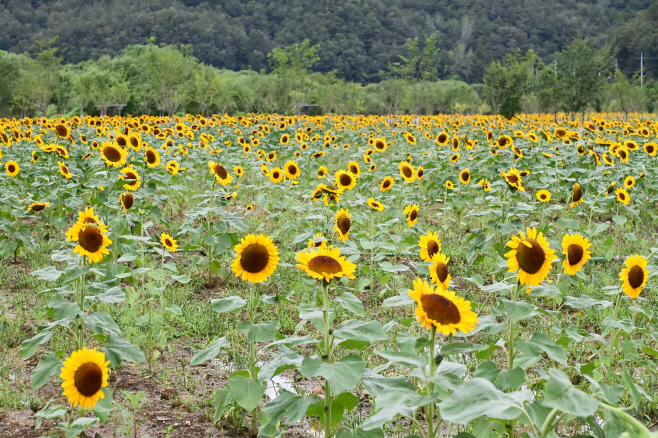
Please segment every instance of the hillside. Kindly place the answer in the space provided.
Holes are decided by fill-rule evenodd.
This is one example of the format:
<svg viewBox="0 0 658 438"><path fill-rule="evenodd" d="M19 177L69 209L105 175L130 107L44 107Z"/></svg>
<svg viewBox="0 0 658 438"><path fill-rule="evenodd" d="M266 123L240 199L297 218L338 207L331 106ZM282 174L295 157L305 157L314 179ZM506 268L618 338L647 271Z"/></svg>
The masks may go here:
<svg viewBox="0 0 658 438"><path fill-rule="evenodd" d="M36 41L59 36L58 43L65 63L75 63L107 55L116 56L127 45L145 43L150 36L160 43L193 46L194 55L202 62L221 68L240 70L251 68L257 71L268 67L267 55L274 47L290 45L308 38L312 44L320 43L320 61L314 69L323 72L336 70L343 79L372 83L391 60L396 60L407 38L437 33L441 55L441 73L445 78L453 75L471 82L481 81L484 66L513 49L532 49L548 60L577 34L588 35L600 43L607 42L618 28L651 4L648 0L524 0L457 0L453 1L401 0L324 0L314 1L292 0L181 0L31 0L10 0L0 3L0 49L17 53L38 51Z"/></svg>

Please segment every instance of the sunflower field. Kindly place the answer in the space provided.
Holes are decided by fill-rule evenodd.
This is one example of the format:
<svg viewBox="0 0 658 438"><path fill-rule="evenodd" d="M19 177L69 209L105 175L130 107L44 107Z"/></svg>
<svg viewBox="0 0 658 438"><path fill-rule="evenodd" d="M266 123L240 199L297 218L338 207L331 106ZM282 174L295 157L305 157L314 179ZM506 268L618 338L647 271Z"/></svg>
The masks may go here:
<svg viewBox="0 0 658 438"><path fill-rule="evenodd" d="M654 437L658 416L658 303L654 299L658 227L658 123L653 115L600 113L577 119L562 114L505 119L497 116L285 116L87 117L0 120L0 433L17 437L136 437L305 436L334 438Z"/></svg>

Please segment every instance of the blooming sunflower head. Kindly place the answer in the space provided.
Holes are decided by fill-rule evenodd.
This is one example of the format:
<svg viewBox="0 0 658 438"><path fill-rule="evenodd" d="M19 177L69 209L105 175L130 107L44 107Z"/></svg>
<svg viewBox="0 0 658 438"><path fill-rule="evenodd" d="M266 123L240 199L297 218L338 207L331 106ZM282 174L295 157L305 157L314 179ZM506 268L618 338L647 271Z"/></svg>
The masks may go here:
<svg viewBox="0 0 658 438"><path fill-rule="evenodd" d="M592 245L588 240L588 239L577 233L575 234L568 234L564 236L562 242L563 254L565 255L565 259L563 262L563 268L566 273L573 276L578 272L591 256L589 249Z"/></svg>
<svg viewBox="0 0 658 438"><path fill-rule="evenodd" d="M471 178L470 170L467 168L463 170L462 170L459 175L460 182L465 185L469 183Z"/></svg>
<svg viewBox="0 0 658 438"><path fill-rule="evenodd" d="M300 175L300 171L299 167L295 161L291 160L290 160L285 163L284 167L285 175L288 179L293 180L297 179Z"/></svg>
<svg viewBox="0 0 658 438"><path fill-rule="evenodd" d="M176 240L166 233L162 233L160 241L163 246L163 247L172 252L176 252L178 247L177 242Z"/></svg>
<svg viewBox="0 0 658 438"><path fill-rule="evenodd" d="M211 161L208 164L210 171L211 175L215 175L216 181L224 186L232 182L232 178L225 168L222 164Z"/></svg>
<svg viewBox="0 0 658 438"><path fill-rule="evenodd" d="M510 272L517 272L517 278L521 285L536 286L543 282L550 272L552 261L556 258L555 251L549 247L549 244L541 232L538 233L536 228L527 228L527 236L521 231L518 236L512 236L512 240L506 244L512 250L505 254Z"/></svg>
<svg viewBox="0 0 658 438"><path fill-rule="evenodd" d="M447 266L450 260L446 255L439 252L434 254L431 259L432 264L429 268L430 276L432 283L436 284L438 288L444 289L448 289L449 281L451 277Z"/></svg>
<svg viewBox="0 0 658 438"><path fill-rule="evenodd" d="M352 279L355 279L354 272L357 266L344 258L346 257L340 255L340 250L333 247L320 246L322 247L313 248L297 253L296 259L299 263L296 266L301 270L307 273L308 276L317 280L321 280L329 282L333 279L345 276Z"/></svg>
<svg viewBox="0 0 658 438"><path fill-rule="evenodd" d="M544 203L550 201L551 197L551 195L549 191L544 189L545 190L539 190L536 194L537 199L541 202Z"/></svg>
<svg viewBox="0 0 658 438"><path fill-rule="evenodd" d="M335 177L335 183L338 188L342 190L350 190L355 187L357 180L356 175L349 171L339 170L341 171L336 172Z"/></svg>
<svg viewBox="0 0 658 438"><path fill-rule="evenodd" d="M368 204L373 210L380 211L380 212L384 210L384 205L380 202L371 197L372 198L369 198L367 202Z"/></svg>
<svg viewBox="0 0 658 438"><path fill-rule="evenodd" d="M416 172L413 166L406 161L401 161L398 166L400 175L407 183L411 183L415 180L416 176Z"/></svg>
<svg viewBox="0 0 658 438"><path fill-rule="evenodd" d="M19 174L20 168L17 162L13 160L9 161L5 164L5 166L6 174L10 177L14 177Z"/></svg>
<svg viewBox="0 0 658 438"><path fill-rule="evenodd" d="M573 187L572 195L571 200L571 206L572 208L583 203L583 192L581 186L577 183L575 183Z"/></svg>
<svg viewBox="0 0 658 438"><path fill-rule="evenodd" d="M336 213L335 217L335 221L334 230L337 234L337 238L343 242L347 241L350 233L350 228L351 224L350 219L351 215L349 214L348 210L342 209Z"/></svg>
<svg viewBox="0 0 658 438"><path fill-rule="evenodd" d="M646 270L648 263L647 259L644 257L636 254L636 255L629 256L625 263L625 268L623 268L619 275L622 282L622 289L624 293L634 299L638 297L642 288L646 285L650 271Z"/></svg>
<svg viewBox="0 0 658 438"><path fill-rule="evenodd" d="M623 205L628 205L628 204L630 200L630 196L627 191L623 188L619 187L615 192L616 193L618 202L625 204Z"/></svg>
<svg viewBox="0 0 658 438"><path fill-rule="evenodd" d="M420 248L420 256L423 261L427 262L431 261L434 255L440 252L442 244L437 233L430 232L426 235L421 236L418 244Z"/></svg>
<svg viewBox="0 0 658 438"><path fill-rule="evenodd" d="M108 386L108 380L109 372L108 367L109 361L105 361L105 354L95 349L90 350L83 348L84 349L73 352L70 357L65 360L61 371L60 378L64 380L61 386L64 390L63 394L67 397L72 406L79 406L80 409L89 410L93 408L99 400L104 398L104 394L102 388Z"/></svg>
<svg viewBox="0 0 658 438"><path fill-rule="evenodd" d="M477 315L471 309L470 302L463 299L450 290L436 289L432 287L429 283L420 279L416 279L413 283L414 289L409 291L409 296L416 302L417 306L415 314L422 327L430 328L435 327L437 332L447 335L455 334L458 330L464 333L469 333L473 331L478 322Z"/></svg>
<svg viewBox="0 0 658 438"><path fill-rule="evenodd" d="M327 240L323 235L322 233L316 233L312 238L308 240L308 247L313 248L315 248L328 245L327 244Z"/></svg>
<svg viewBox="0 0 658 438"><path fill-rule="evenodd" d="M120 195L120 200L122 207L124 210L126 212L133 207L135 199L134 194L133 194L129 192L125 192Z"/></svg>
<svg viewBox="0 0 658 438"><path fill-rule="evenodd" d="M417 204L412 204L414 205L409 205L405 207L403 213L406 217L409 227L412 227L417 223L418 217L419 208Z"/></svg>
<svg viewBox="0 0 658 438"><path fill-rule="evenodd" d="M251 283L259 283L267 281L270 276L274 273L279 262L279 253L271 238L267 236L250 234L241 239L240 243L233 248L236 254L231 266L233 271L238 278L242 277L242 281L247 281Z"/></svg>
<svg viewBox="0 0 658 438"><path fill-rule="evenodd" d="M42 203L40 202L35 202L28 206L28 211L36 211L36 212L44 210L46 207L50 206L49 202Z"/></svg>

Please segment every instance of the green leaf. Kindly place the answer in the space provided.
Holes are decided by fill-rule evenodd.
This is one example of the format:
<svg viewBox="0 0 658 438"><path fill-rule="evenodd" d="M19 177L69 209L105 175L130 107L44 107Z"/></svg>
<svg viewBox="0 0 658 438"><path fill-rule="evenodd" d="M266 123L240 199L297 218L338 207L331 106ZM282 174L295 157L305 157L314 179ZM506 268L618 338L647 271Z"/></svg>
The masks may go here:
<svg viewBox="0 0 658 438"><path fill-rule="evenodd" d="M33 337L27 340L23 341L19 354L20 357L23 358L31 357L36 351L40 345L45 343L49 341L53 336L53 332L49 330L38 333L38 334Z"/></svg>
<svg viewBox="0 0 658 438"><path fill-rule="evenodd" d="M237 403L242 407L249 412L253 411L259 404L265 392L267 385L266 383L260 383L256 380L251 379L239 374L234 374L229 379L228 383L231 394Z"/></svg>
<svg viewBox="0 0 658 438"><path fill-rule="evenodd" d="M627 217L623 215L613 215L612 218L613 221L620 226L623 226L627 221Z"/></svg>
<svg viewBox="0 0 658 438"><path fill-rule="evenodd" d="M215 299L211 300L211 304L212 308L215 312L222 313L230 312L236 310L240 309L246 306L248 302L244 299L240 297L236 296L226 297L228 298L219 299Z"/></svg>
<svg viewBox="0 0 658 438"><path fill-rule="evenodd" d="M606 231L610 226L611 225L604 223L600 223L591 235L592 237L601 233L604 231Z"/></svg>
<svg viewBox="0 0 658 438"><path fill-rule="evenodd" d="M119 366L123 360L135 363L142 363L146 362L144 355L139 348L114 333L110 332L108 336L108 345L104 348L99 348L106 353L106 359L110 360L113 367Z"/></svg>
<svg viewBox="0 0 658 438"><path fill-rule="evenodd" d="M113 400L111 391L107 387L103 387L102 391L105 397L99 401L92 410L92 411L100 421L103 424L109 417L111 413L112 409Z"/></svg>
<svg viewBox="0 0 658 438"><path fill-rule="evenodd" d="M411 368L417 368L424 369L427 365L427 360L425 360L416 354L404 352L388 351L379 351L375 353L394 364Z"/></svg>
<svg viewBox="0 0 658 438"><path fill-rule="evenodd" d="M186 284L190 282L191 280L192 279L188 276L186 275L172 275L171 278L181 283Z"/></svg>
<svg viewBox="0 0 658 438"><path fill-rule="evenodd" d="M490 381L480 378L474 378L439 404L440 413L444 419L453 423L466 424L482 416L499 419L514 419L520 415L519 408L522 408L524 402L529 401L532 397L532 391L519 391L507 393L498 390Z"/></svg>
<svg viewBox="0 0 658 438"><path fill-rule="evenodd" d="M558 224L563 227L577 231L580 229L580 221L576 219L558 219Z"/></svg>
<svg viewBox="0 0 658 438"><path fill-rule="evenodd" d="M41 355L41 358L38 364L31 374L31 383L32 389L37 389L42 387L48 380L52 376L60 373L63 365L59 357L54 353L48 353L50 354Z"/></svg>
<svg viewBox="0 0 658 438"><path fill-rule="evenodd" d="M274 340L276 336L276 323L271 321L262 322L257 324L253 324L248 321L243 321L238 324L237 329L243 333L247 333L249 341L256 342L265 342Z"/></svg>
<svg viewBox="0 0 658 438"><path fill-rule="evenodd" d="M394 405L396 406L385 407L375 414L369 417L366 421L361 424L360 428L365 431L378 430L382 428L384 424L391 421L397 417L402 416L410 418L414 418L414 410L411 408L399 405Z"/></svg>
<svg viewBox="0 0 658 438"><path fill-rule="evenodd" d="M513 322L517 322L533 315L535 311L536 306L530 303L523 301L512 301L501 297L500 301L502 302L506 312L508 313L512 321Z"/></svg>
<svg viewBox="0 0 658 438"><path fill-rule="evenodd" d="M213 423L217 423L221 418L224 408L232 399L231 393L227 390L217 389L214 392L214 412Z"/></svg>
<svg viewBox="0 0 658 438"><path fill-rule="evenodd" d="M121 334L121 330L110 315L106 312L97 312L93 314L89 315L83 314L82 318L86 327L93 333L102 334L104 330L106 330L118 336Z"/></svg>
<svg viewBox="0 0 658 438"><path fill-rule="evenodd" d="M59 271L53 266L49 266L49 267L38 270L31 273L31 275L35 276L37 279L47 281L55 281L60 278L63 273Z"/></svg>
<svg viewBox="0 0 658 438"><path fill-rule="evenodd" d="M593 307L598 310L601 310L608 307L612 306L612 302L605 300L597 300L588 296L583 294L578 298L567 296L565 305L573 308L580 309L588 308Z"/></svg>
<svg viewBox="0 0 658 438"><path fill-rule="evenodd" d="M65 434L66 438L73 438L81 434L83 430L95 424L99 420L96 418L82 417L76 419L69 427L64 423L59 423L57 427L59 429L65 430Z"/></svg>
<svg viewBox="0 0 658 438"><path fill-rule="evenodd" d="M440 353L445 356L453 354L465 353L470 352L477 352L484 351L490 348L490 346L481 344L465 343L452 342L445 345L441 347Z"/></svg>
<svg viewBox="0 0 658 438"><path fill-rule="evenodd" d="M403 272L409 270L409 267L403 264L393 265L389 262L383 262L379 263L379 265L382 270L393 273L396 272Z"/></svg>
<svg viewBox="0 0 658 438"><path fill-rule="evenodd" d="M221 337L213 342L208 348L201 350L195 352L191 361L190 365L194 366L200 364L217 356L222 348L230 345L230 342L227 341L226 337Z"/></svg>
<svg viewBox="0 0 658 438"><path fill-rule="evenodd" d="M364 291L366 287L368 287L371 283L371 279L368 277L362 277L364 278L360 278L358 284L358 290L363 291Z"/></svg>
<svg viewBox="0 0 658 438"><path fill-rule="evenodd" d="M586 417L595 413L598 408L598 402L588 394L578 389L574 388L568 376L563 372L557 369L552 368L548 370L549 377L546 385L545 396L542 404L547 406L575 416Z"/></svg>
<svg viewBox="0 0 658 438"><path fill-rule="evenodd" d="M639 406L641 402L641 398L640 393L636 385L629 374L625 362L622 366L622 381L624 385L628 391L632 401L634 407Z"/></svg>
<svg viewBox="0 0 658 438"><path fill-rule="evenodd" d="M316 395L305 396L301 396L282 389L279 394L275 399L264 405L261 411L267 418L267 422L262 425L258 433L259 436L272 436L276 435L279 422L288 425L298 422L306 413L309 407L314 404L319 403L320 399Z"/></svg>
<svg viewBox="0 0 658 438"><path fill-rule="evenodd" d="M361 317L365 315L363 304L359 298L349 292L344 292L341 297L336 300L343 308ZM358 288L361 290L363 288Z"/></svg>
<svg viewBox="0 0 658 438"><path fill-rule="evenodd" d="M105 292L88 298L107 303L117 303L122 302L126 299L126 295L123 291L120 286L116 286L111 288Z"/></svg>
<svg viewBox="0 0 658 438"><path fill-rule="evenodd" d="M91 266L89 265L80 266L76 264L70 264L65 268L64 275L64 281L68 283L80 277L88 272Z"/></svg>
<svg viewBox="0 0 658 438"><path fill-rule="evenodd" d="M366 431L360 428L356 429L352 429L345 427L341 427L336 433L336 438L384 438L384 432L380 429L375 429Z"/></svg>
<svg viewBox="0 0 658 438"><path fill-rule="evenodd" d="M357 384L363 375L366 365L362 357L354 355L349 355L332 364L326 363L319 359L310 358L306 358L302 361L301 372L306 378L317 377L323 377L330 383L333 392L338 393L349 390Z"/></svg>
<svg viewBox="0 0 658 438"><path fill-rule="evenodd" d="M350 320L340 324L333 334L336 338L345 339L352 339L371 342L387 340L389 339L380 323L377 321L370 321Z"/></svg>

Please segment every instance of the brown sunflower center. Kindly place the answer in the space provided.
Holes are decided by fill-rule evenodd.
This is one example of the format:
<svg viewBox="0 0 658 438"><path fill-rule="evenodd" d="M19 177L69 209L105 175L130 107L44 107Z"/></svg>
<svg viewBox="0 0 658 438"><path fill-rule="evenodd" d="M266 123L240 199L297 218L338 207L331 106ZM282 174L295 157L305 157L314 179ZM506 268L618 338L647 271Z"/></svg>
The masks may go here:
<svg viewBox="0 0 658 438"><path fill-rule="evenodd" d="M319 170L318 173L319 176L324 176L324 174L325 174L323 170Z"/></svg>
<svg viewBox="0 0 658 438"><path fill-rule="evenodd" d="M289 165L288 168L288 173L292 175L295 175L297 173L297 169L296 166L292 165Z"/></svg>
<svg viewBox="0 0 658 438"><path fill-rule="evenodd" d="M447 278L449 272L447 267L444 263L440 262L439 262L436 267L435 271L437 275L439 282L443 283Z"/></svg>
<svg viewBox="0 0 658 438"><path fill-rule="evenodd" d="M137 148L139 145L139 140L137 138L133 137L131 137L130 140L130 144L135 148Z"/></svg>
<svg viewBox="0 0 658 438"><path fill-rule="evenodd" d="M518 183L519 179L517 175L511 174L513 175L510 175L506 176L507 181L511 184L515 184Z"/></svg>
<svg viewBox="0 0 658 438"><path fill-rule="evenodd" d="M652 145L648 145L646 149L648 153L652 153L654 151L654 147Z"/></svg>
<svg viewBox="0 0 658 438"><path fill-rule="evenodd" d="M227 171L226 170L223 166L219 164L215 164L214 167L215 174L219 176L222 179L226 179L228 175Z"/></svg>
<svg viewBox="0 0 658 438"><path fill-rule="evenodd" d="M572 198L573 202L577 202L581 200L583 195L582 189L579 186L574 188Z"/></svg>
<svg viewBox="0 0 658 438"><path fill-rule="evenodd" d="M57 134L60 138L64 138L68 136L68 130L66 126L62 125L57 125L55 129Z"/></svg>
<svg viewBox="0 0 658 438"><path fill-rule="evenodd" d="M583 259L584 253L583 247L577 244L570 244L567 249L567 257L569 265L576 265Z"/></svg>
<svg viewBox="0 0 658 438"><path fill-rule="evenodd" d="M412 177L413 173L410 167L406 166L403 166L402 168L402 172L405 178L409 178Z"/></svg>
<svg viewBox="0 0 658 438"><path fill-rule="evenodd" d="M468 171L464 171L463 173L462 171L462 180L466 181L470 179L470 173Z"/></svg>
<svg viewBox="0 0 658 438"><path fill-rule="evenodd" d="M340 175L339 180L339 181L342 186L348 186L352 184L352 177L349 175L345 173L344 173Z"/></svg>
<svg viewBox="0 0 658 438"><path fill-rule="evenodd" d="M541 195L540 193L540 198L541 200L545 200L547 199L547 195L543 193Z"/></svg>
<svg viewBox="0 0 658 438"><path fill-rule="evenodd" d="M169 247L170 247L174 244L173 243L168 237L166 240L165 238L165 245Z"/></svg>
<svg viewBox="0 0 658 438"><path fill-rule="evenodd" d="M107 160L111 162L117 162L121 161L121 155L120 151L116 148L112 146L106 146L103 151L103 153Z"/></svg>
<svg viewBox="0 0 658 438"><path fill-rule="evenodd" d="M125 179L128 180L137 180L138 178L136 174L130 171L126 171L125 173L124 171Z"/></svg>
<svg viewBox="0 0 658 438"><path fill-rule="evenodd" d="M422 178L424 174L424 170L423 169L419 169L417 174L418 178Z"/></svg>
<svg viewBox="0 0 658 438"><path fill-rule="evenodd" d="M156 154L151 150L147 150L146 155L146 160L148 164L154 164L156 161Z"/></svg>
<svg viewBox="0 0 658 438"><path fill-rule="evenodd" d="M433 240L430 240L427 245L427 252L429 257L431 257L435 254L439 252L439 243Z"/></svg>
<svg viewBox="0 0 658 438"><path fill-rule="evenodd" d="M10 173L11 173L15 172L16 168L15 165L11 164L9 164L7 168Z"/></svg>
<svg viewBox="0 0 658 438"><path fill-rule="evenodd" d="M308 268L317 273L322 275L327 274L336 274L342 272L342 267L339 261L332 257L325 255L318 255L311 259L308 263Z"/></svg>
<svg viewBox="0 0 658 438"><path fill-rule="evenodd" d="M97 364L92 362L88 362L81 365L76 371L74 375L74 384L79 393L87 397L90 397L97 393L101 388L103 383L103 373L101 367Z"/></svg>
<svg viewBox="0 0 658 438"><path fill-rule="evenodd" d="M383 186L385 189L389 187L390 187L391 183L390 180L386 180L385 182L384 180Z"/></svg>
<svg viewBox="0 0 658 438"><path fill-rule="evenodd" d="M378 149L383 149L384 147L384 143L381 141L376 141L375 144L375 148Z"/></svg>
<svg viewBox="0 0 658 438"><path fill-rule="evenodd" d="M265 247L258 243L254 243L246 247L242 252L240 262L244 270L250 273L259 273L268 265L269 259L269 253Z"/></svg>
<svg viewBox="0 0 658 438"><path fill-rule="evenodd" d="M45 208L45 204L35 204L32 208L33 211L41 211Z"/></svg>
<svg viewBox="0 0 658 438"><path fill-rule="evenodd" d="M133 205L134 203L134 196L131 194L124 194L121 199L126 210L130 209Z"/></svg>
<svg viewBox="0 0 658 438"><path fill-rule="evenodd" d="M506 145L507 143L507 139L503 137L499 139L499 144L501 147Z"/></svg>
<svg viewBox="0 0 658 438"><path fill-rule="evenodd" d="M519 244L516 257L519 265L522 270L530 274L534 274L539 272L544 263L546 258L544 250L539 243L534 240L524 241L531 244L530 248L523 243Z"/></svg>
<svg viewBox="0 0 658 438"><path fill-rule="evenodd" d="M103 241L103 237L101 232L99 228L95 226L87 225L79 234L79 243L82 248L91 253L95 253L102 247Z"/></svg>
<svg viewBox="0 0 658 438"><path fill-rule="evenodd" d="M623 201L626 199L625 193L624 192L620 192L619 195L619 199Z"/></svg>
<svg viewBox="0 0 658 438"><path fill-rule="evenodd" d="M645 274L643 269L638 265L634 265L630 270L628 274L628 281L630 286L634 289L640 287L643 283Z"/></svg>
<svg viewBox="0 0 658 438"><path fill-rule="evenodd" d="M416 220L417 216L417 212L416 210L412 210L409 216L409 219L412 221Z"/></svg>
<svg viewBox="0 0 658 438"><path fill-rule="evenodd" d="M461 316L458 308L450 299L438 294L425 294L421 296L421 302L423 310L427 313L428 318L438 322L443 325L454 324L458 324L461 320Z"/></svg>
<svg viewBox="0 0 658 438"><path fill-rule="evenodd" d="M281 174L277 171L274 171L272 174L273 178L275 179L279 179L280 175Z"/></svg>
<svg viewBox="0 0 658 438"><path fill-rule="evenodd" d="M338 228L341 232L344 235L348 233L350 229L351 224L350 220L347 216L347 215L343 214L337 219L336 224Z"/></svg>
<svg viewBox="0 0 658 438"><path fill-rule="evenodd" d="M608 195L613 192L614 188L614 185L610 185L607 189L606 194Z"/></svg>
<svg viewBox="0 0 658 438"><path fill-rule="evenodd" d="M120 136L116 139L118 145L123 147L127 145L126 137Z"/></svg>
<svg viewBox="0 0 658 438"><path fill-rule="evenodd" d="M438 138L438 140L440 143L444 143L446 141L447 137L447 135L445 134L440 134Z"/></svg>
<svg viewBox="0 0 658 438"><path fill-rule="evenodd" d="M358 173L358 169L357 167L352 165L351 167L350 165L350 171L355 174Z"/></svg>

